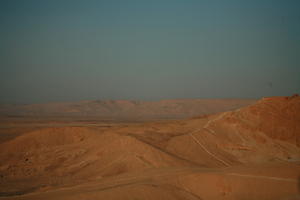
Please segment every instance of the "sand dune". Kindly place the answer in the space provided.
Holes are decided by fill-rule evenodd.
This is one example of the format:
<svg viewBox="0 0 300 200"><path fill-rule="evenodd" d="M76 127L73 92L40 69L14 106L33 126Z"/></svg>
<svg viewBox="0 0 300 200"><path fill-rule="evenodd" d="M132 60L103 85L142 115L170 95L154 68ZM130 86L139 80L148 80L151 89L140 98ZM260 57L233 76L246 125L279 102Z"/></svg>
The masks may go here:
<svg viewBox="0 0 300 200"><path fill-rule="evenodd" d="M249 199L300 199L299 179L300 175L300 147L299 143L300 133L300 96L282 97L263 98L256 103L236 110L210 115L181 120L135 123L126 123L104 128L79 123L75 126L43 127L34 127L18 136L0 144L0 199L190 199L226 199L230 200Z"/></svg>

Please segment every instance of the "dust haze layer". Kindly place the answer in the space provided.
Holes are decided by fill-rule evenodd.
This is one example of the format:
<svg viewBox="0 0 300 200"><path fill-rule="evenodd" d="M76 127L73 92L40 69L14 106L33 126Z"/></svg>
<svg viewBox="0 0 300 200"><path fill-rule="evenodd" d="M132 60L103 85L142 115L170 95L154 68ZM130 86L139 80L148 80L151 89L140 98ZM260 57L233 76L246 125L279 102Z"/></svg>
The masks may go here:
<svg viewBox="0 0 300 200"><path fill-rule="evenodd" d="M91 101L69 102L38 104L18 105L6 104L8 105L0 104L0 116L38 117L99 117L99 119L122 119L126 120L151 119L177 119L221 112L236 109L254 103L255 99L170 99L172 100L150 101L118 100L99 100Z"/></svg>

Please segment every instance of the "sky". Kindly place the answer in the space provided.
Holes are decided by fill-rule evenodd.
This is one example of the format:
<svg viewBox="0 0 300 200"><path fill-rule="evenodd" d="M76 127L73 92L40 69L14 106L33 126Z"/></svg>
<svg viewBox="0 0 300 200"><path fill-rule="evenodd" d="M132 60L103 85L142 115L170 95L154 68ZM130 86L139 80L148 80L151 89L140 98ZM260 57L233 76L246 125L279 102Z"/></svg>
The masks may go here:
<svg viewBox="0 0 300 200"><path fill-rule="evenodd" d="M40 103L58 101L72 101L102 99L120 99L151 100L189 98L260 98L266 96L285 96L300 92L300 0L146 0L38 0L0 0L0 103Z"/></svg>

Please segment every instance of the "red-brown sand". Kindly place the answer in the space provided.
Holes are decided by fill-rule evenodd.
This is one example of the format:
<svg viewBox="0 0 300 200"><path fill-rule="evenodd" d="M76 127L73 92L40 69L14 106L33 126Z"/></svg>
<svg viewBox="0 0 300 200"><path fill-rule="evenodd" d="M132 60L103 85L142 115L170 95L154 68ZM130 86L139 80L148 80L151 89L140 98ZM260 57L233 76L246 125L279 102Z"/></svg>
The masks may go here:
<svg viewBox="0 0 300 200"><path fill-rule="evenodd" d="M43 199L47 200L54 199L129 199L145 199L154 200L158 199L217 200L221 199L232 200L285 200L300 199L300 96L291 97L274 97L261 99L255 103L235 110L181 120L157 121L133 123L100 122L96 120L88 121L49 121L45 120L36 122L32 118L30 122L23 119L13 121L5 120L1 123L0 160L0 199ZM165 106L172 105L172 102L165 101Z"/></svg>

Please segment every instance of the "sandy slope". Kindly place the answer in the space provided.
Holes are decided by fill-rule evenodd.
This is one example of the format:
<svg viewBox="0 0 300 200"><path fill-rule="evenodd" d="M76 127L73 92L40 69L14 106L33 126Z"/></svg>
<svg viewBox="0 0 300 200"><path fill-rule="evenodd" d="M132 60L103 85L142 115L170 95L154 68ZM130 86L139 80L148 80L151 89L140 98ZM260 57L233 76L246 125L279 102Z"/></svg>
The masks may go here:
<svg viewBox="0 0 300 200"><path fill-rule="evenodd" d="M241 199L300 199L300 150L299 146L300 128L300 97L287 97L265 98L252 105L236 110L213 115L184 120L127 124L123 124L106 128L85 125L35 128L15 138L0 144L0 199L192 199L226 199L230 200Z"/></svg>

